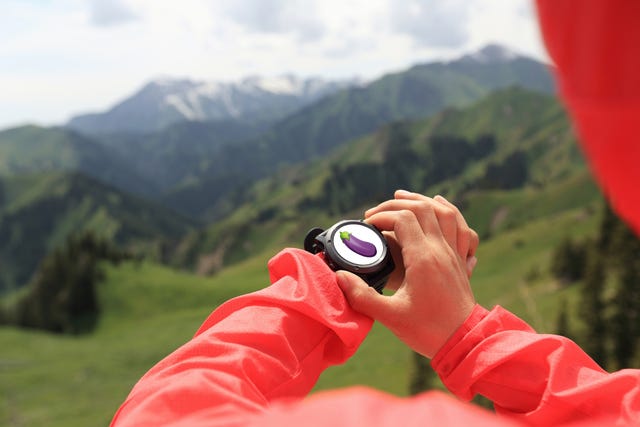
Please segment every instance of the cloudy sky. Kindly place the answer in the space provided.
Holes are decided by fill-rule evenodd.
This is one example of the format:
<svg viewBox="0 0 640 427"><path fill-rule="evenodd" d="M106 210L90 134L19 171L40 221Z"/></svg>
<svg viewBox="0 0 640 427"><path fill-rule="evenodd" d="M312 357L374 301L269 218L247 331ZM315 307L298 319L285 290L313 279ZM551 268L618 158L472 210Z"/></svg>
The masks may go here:
<svg viewBox="0 0 640 427"><path fill-rule="evenodd" d="M274 76L289 73L304 77L350 78L355 76L370 79L422 62L453 58L492 42L501 43L518 52L546 60L530 0L173 0L2 0L0 25L0 128L28 122L50 125L63 123L75 113L104 110L139 88L146 82L157 77L186 77L201 80L235 81L250 75Z"/></svg>

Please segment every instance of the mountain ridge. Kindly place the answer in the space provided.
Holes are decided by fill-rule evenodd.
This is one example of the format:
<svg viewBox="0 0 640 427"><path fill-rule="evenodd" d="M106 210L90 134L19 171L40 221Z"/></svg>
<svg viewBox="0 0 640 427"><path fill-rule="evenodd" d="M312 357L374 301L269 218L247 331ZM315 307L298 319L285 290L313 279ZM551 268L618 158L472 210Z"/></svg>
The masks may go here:
<svg viewBox="0 0 640 427"><path fill-rule="evenodd" d="M459 61L437 62L415 66L405 71L386 75L364 86L346 89L325 97L278 122L262 135L252 140L224 147L206 168L202 170L200 181L173 189L164 196L164 202L187 215L198 215L209 220L217 218L229 212L219 200L234 192L241 192L252 181L273 172L282 166L321 157L348 140L362 136L391 121L423 118L450 107L464 107L483 97L493 90L515 85L549 94L556 90L548 66L524 56L514 55L512 60L496 63ZM218 191L206 199L200 196L213 186L219 186ZM238 185L234 187L228 184L236 181Z"/></svg>
<svg viewBox="0 0 640 427"><path fill-rule="evenodd" d="M130 162L125 155L121 155L90 138L70 129L59 127L47 128L34 125L26 125L0 131L0 176L7 176L52 171L78 171L94 177L105 183L110 184L129 192L140 194L154 194L157 190L155 184L136 172L136 168Z"/></svg>
<svg viewBox="0 0 640 427"><path fill-rule="evenodd" d="M254 76L230 83L181 79L162 79L150 81L137 91L104 112L83 114L71 118L65 126L92 135L124 132L145 133L159 131L170 125L183 121L238 120L276 120L326 95L354 83L350 81L331 81L318 78L301 79L291 75L270 78Z"/></svg>

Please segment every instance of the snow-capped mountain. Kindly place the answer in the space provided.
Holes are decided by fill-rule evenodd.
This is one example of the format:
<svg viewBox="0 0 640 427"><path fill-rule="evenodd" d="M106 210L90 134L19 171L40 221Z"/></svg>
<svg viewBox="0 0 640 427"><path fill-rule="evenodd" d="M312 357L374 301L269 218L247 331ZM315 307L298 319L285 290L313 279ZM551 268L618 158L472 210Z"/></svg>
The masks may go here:
<svg viewBox="0 0 640 427"><path fill-rule="evenodd" d="M120 132L146 133L160 130L172 124L185 121L206 121L235 119L258 120L277 120L325 96L355 84L355 80L345 81L329 81L318 78L301 79L291 75L267 78L254 76L246 78L238 82L215 82L172 79L160 79L152 81L134 94L116 105L106 112L76 116L70 120L67 126L89 134L100 134Z"/></svg>

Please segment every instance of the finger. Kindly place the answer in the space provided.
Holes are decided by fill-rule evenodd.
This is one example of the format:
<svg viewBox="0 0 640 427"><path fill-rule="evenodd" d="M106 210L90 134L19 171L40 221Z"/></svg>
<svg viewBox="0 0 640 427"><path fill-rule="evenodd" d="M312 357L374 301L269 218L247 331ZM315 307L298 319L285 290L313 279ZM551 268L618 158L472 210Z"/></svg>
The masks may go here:
<svg viewBox="0 0 640 427"><path fill-rule="evenodd" d="M444 238L452 249L459 254L462 259L466 259L466 255L468 247L468 243L464 243L465 238L459 239L458 236L462 233L459 233L459 226L458 219L454 210L445 205L439 204L433 208L444 237ZM460 240L462 240L464 244L460 245Z"/></svg>
<svg viewBox="0 0 640 427"><path fill-rule="evenodd" d="M388 208L390 204L396 201L403 200L426 201L431 201L432 199L426 196L417 193L413 193L405 190L397 190L394 194L395 199L385 201L374 207L370 209L365 212L365 218L370 216L381 211L388 210L394 210Z"/></svg>
<svg viewBox="0 0 640 427"><path fill-rule="evenodd" d="M458 244L459 253L463 259L464 259L474 256L479 243L479 238L476 232L469 227L464 217L457 207L442 196L438 195L433 198L437 202L448 207L454 211L456 215L458 226Z"/></svg>
<svg viewBox="0 0 640 427"><path fill-rule="evenodd" d="M477 233L472 229L470 229L469 244L468 256L471 257L475 256L477 249L479 245L479 237Z"/></svg>
<svg viewBox="0 0 640 427"><path fill-rule="evenodd" d="M355 274L343 270L336 272L337 282L349 304L353 309L361 313L384 323L388 320L394 311L392 307L394 303L392 297L388 297L380 294Z"/></svg>
<svg viewBox="0 0 640 427"><path fill-rule="evenodd" d="M404 278L404 265L400 246L393 232L385 232L383 234L387 242L395 267L388 280L385 289L395 291L397 291Z"/></svg>
<svg viewBox="0 0 640 427"><path fill-rule="evenodd" d="M470 245L469 254L471 255L475 255L480 242L479 237L476 231L472 229L469 230L471 230L470 241Z"/></svg>
<svg viewBox="0 0 640 427"><path fill-rule="evenodd" d="M470 279L477 264L478 260L475 256L472 256L468 258L467 259L466 261L467 275Z"/></svg>
<svg viewBox="0 0 640 427"><path fill-rule="evenodd" d="M405 190L396 190L394 194L394 199L388 200L366 211L365 212L365 218L366 218L385 209L388 203L393 201L402 199L407 200L425 200L429 199L428 197L415 193L410 192Z"/></svg>
<svg viewBox="0 0 640 427"><path fill-rule="evenodd" d="M425 234L432 232L429 228L433 221L434 213L442 234L449 245L452 248L460 255L462 259L466 259L469 244L466 241L461 249L458 243L458 230L459 226L456 211L452 209L447 205L439 203L428 197L409 192L406 199L395 199L384 202L367 212L375 214L379 212L391 211L410 210L415 214ZM399 190L396 194L402 194Z"/></svg>
<svg viewBox="0 0 640 427"><path fill-rule="evenodd" d="M457 207L442 196L436 195L434 200L453 209L456 213L458 225L458 244L459 254L466 263L467 275L470 279L478 261L477 257L475 255L479 242L479 236L474 230L469 227L463 216Z"/></svg>
<svg viewBox="0 0 640 427"><path fill-rule="evenodd" d="M455 211L460 223L468 227L468 225L464 217L456 206L441 195L435 195L434 200L446 206L447 206Z"/></svg>
<svg viewBox="0 0 640 427"><path fill-rule="evenodd" d="M394 194L395 199L420 200L430 200L432 199L422 194L408 191L404 190L396 190Z"/></svg>
<svg viewBox="0 0 640 427"><path fill-rule="evenodd" d="M437 220L434 210L442 205L435 203L432 199L426 198L423 200L417 200L409 199L397 200L395 199L386 201L366 212L369 213L369 218L381 212L396 211L400 211L407 210L413 212L422 228L424 233L427 234L434 231L429 228L432 226L434 217Z"/></svg>
<svg viewBox="0 0 640 427"><path fill-rule="evenodd" d="M366 222L371 224L383 231L393 231L400 246L404 249L410 246L420 246L424 248L426 236L430 239L442 238L442 233L434 212L432 211L425 213L421 224L414 211L407 209L392 211L385 211L377 213L367 219Z"/></svg>

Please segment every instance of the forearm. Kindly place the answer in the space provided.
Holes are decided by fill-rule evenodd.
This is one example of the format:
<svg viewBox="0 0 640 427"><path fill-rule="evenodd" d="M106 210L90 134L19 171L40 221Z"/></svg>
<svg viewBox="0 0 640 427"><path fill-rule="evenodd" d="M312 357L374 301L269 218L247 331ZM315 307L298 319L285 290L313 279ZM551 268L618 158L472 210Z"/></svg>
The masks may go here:
<svg viewBox="0 0 640 427"><path fill-rule="evenodd" d="M303 396L311 390L321 372L330 365L342 363L352 355L366 335L372 323L370 319L355 312L348 306L335 282L335 275L320 259L301 251L292 250L282 252L270 262L269 267L273 285L258 292L239 297L225 303L211 314L193 339L150 370L136 386L114 419L113 425L196 425L200 422L207 425L240 425L264 409L271 400L282 397Z"/></svg>
<svg viewBox="0 0 640 427"><path fill-rule="evenodd" d="M493 401L498 412L523 420L532 425L548 425L599 417L611 418L627 422L640 420L639 371L627 370L611 374L604 371L573 342L561 336L537 334L524 322L512 314L498 307L488 313L478 306L465 323L434 358L433 365L448 388L462 399L470 399L476 394L484 395Z"/></svg>

